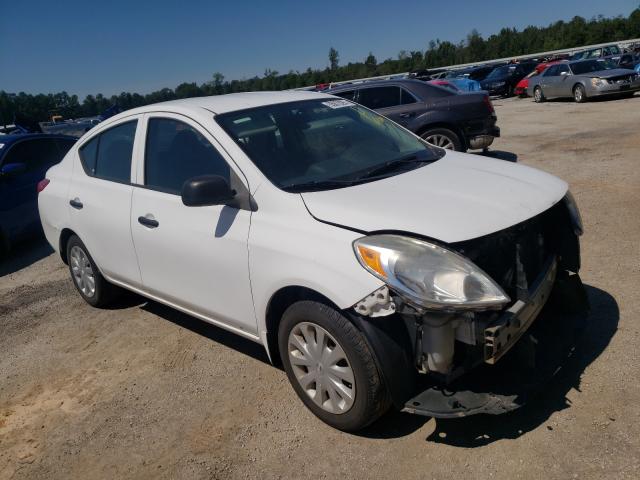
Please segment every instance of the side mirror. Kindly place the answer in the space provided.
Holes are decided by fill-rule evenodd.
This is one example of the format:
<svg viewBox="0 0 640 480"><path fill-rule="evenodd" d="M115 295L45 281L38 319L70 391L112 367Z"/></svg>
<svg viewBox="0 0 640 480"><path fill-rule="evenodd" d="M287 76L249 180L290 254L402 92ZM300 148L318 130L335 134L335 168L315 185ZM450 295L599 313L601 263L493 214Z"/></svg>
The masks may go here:
<svg viewBox="0 0 640 480"><path fill-rule="evenodd" d="M9 177L18 175L25 172L27 168L26 164L22 163L8 163L3 166L0 170L0 175L4 177Z"/></svg>
<svg viewBox="0 0 640 480"><path fill-rule="evenodd" d="M235 198L237 192L231 188L227 180L220 176L214 175L204 175L191 178L183 184L181 195L182 201L185 206L200 206L221 205L226 204Z"/></svg>
<svg viewBox="0 0 640 480"><path fill-rule="evenodd" d="M563 76L568 76L569 74L569 72L565 71L560 72L560 75Z"/></svg>

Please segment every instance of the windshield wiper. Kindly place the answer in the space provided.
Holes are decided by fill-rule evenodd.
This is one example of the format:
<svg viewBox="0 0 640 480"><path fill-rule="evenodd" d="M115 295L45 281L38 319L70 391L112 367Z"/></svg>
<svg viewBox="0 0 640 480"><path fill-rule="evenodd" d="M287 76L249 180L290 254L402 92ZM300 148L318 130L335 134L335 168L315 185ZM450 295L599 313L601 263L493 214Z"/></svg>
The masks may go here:
<svg viewBox="0 0 640 480"><path fill-rule="evenodd" d="M389 161L383 164L373 168L357 178L357 180L370 179L381 175L388 172L391 172L408 164L425 163L431 163L437 160L439 158L418 158L418 154L410 154L403 157Z"/></svg>
<svg viewBox="0 0 640 480"><path fill-rule="evenodd" d="M356 182L352 180L317 180L303 183L292 184L281 187L285 191L293 193L299 193L303 191L321 190L326 189L339 188L352 185Z"/></svg>

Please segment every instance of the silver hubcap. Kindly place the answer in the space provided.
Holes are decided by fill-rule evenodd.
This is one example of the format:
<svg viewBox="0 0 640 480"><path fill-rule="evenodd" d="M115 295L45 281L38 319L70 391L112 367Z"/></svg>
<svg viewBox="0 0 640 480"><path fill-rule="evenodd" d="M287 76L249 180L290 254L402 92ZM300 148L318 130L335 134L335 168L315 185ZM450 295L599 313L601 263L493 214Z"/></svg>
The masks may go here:
<svg viewBox="0 0 640 480"><path fill-rule="evenodd" d="M539 88L535 90L534 94L535 96L535 100L539 102L542 98L541 91Z"/></svg>
<svg viewBox="0 0 640 480"><path fill-rule="evenodd" d="M73 278L80 291L87 297L92 297L95 293L95 277L87 254L78 246L73 246L70 252L70 262Z"/></svg>
<svg viewBox="0 0 640 480"><path fill-rule="evenodd" d="M454 150L454 144L452 140L448 137L444 135L440 134L432 134L425 137L424 136L424 140L428 143L441 148L445 149Z"/></svg>
<svg viewBox="0 0 640 480"><path fill-rule="evenodd" d="M353 371L343 349L333 337L323 328L312 323L302 322L294 327L290 333L288 340L288 355L295 376L298 382L307 395L320 407L325 411L336 414L346 413L353 405L356 389Z"/></svg>
<svg viewBox="0 0 640 480"><path fill-rule="evenodd" d="M583 93L581 88L576 88L575 93L575 98L577 101L581 101L583 96Z"/></svg>

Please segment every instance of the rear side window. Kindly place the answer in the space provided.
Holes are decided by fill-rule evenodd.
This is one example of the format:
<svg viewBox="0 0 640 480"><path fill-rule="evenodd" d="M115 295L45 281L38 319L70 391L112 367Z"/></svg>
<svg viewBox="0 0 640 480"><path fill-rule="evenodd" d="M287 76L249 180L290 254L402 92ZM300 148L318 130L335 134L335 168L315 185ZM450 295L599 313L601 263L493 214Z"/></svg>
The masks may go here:
<svg viewBox="0 0 640 480"><path fill-rule="evenodd" d="M88 175L107 180L123 183L130 183L131 173L131 163L137 120L133 120L109 129L95 137L80 148L79 153L85 171Z"/></svg>
<svg viewBox="0 0 640 480"><path fill-rule="evenodd" d="M230 168L224 159L209 141L201 134L189 125L177 120L165 118L151 118L148 123L145 153L145 186L172 194L180 194L185 181L191 178L202 175L218 175L230 181Z"/></svg>
<svg viewBox="0 0 640 480"><path fill-rule="evenodd" d="M358 102L359 103L373 110L400 105L400 88L396 86L388 86L386 87L379 87L365 88L360 90Z"/></svg>

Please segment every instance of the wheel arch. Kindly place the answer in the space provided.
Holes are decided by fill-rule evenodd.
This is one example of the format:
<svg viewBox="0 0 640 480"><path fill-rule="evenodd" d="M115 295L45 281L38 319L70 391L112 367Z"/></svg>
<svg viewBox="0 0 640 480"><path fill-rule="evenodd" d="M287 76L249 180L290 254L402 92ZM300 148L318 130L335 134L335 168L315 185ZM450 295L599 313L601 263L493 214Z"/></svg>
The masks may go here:
<svg viewBox="0 0 640 480"><path fill-rule="evenodd" d="M68 264L67 251L66 247L69 240L73 235L76 235L74 231L69 228L65 228L60 232L59 245L59 253L62 260L65 264Z"/></svg>
<svg viewBox="0 0 640 480"><path fill-rule="evenodd" d="M281 365L281 360L278 345L278 329L282 316L288 307L299 301L306 300L312 300L326 305L340 311L340 309L337 305L324 295L310 288L297 285L290 285L279 289L272 295L267 305L265 316L266 338L266 346L269 357L274 365Z"/></svg>

